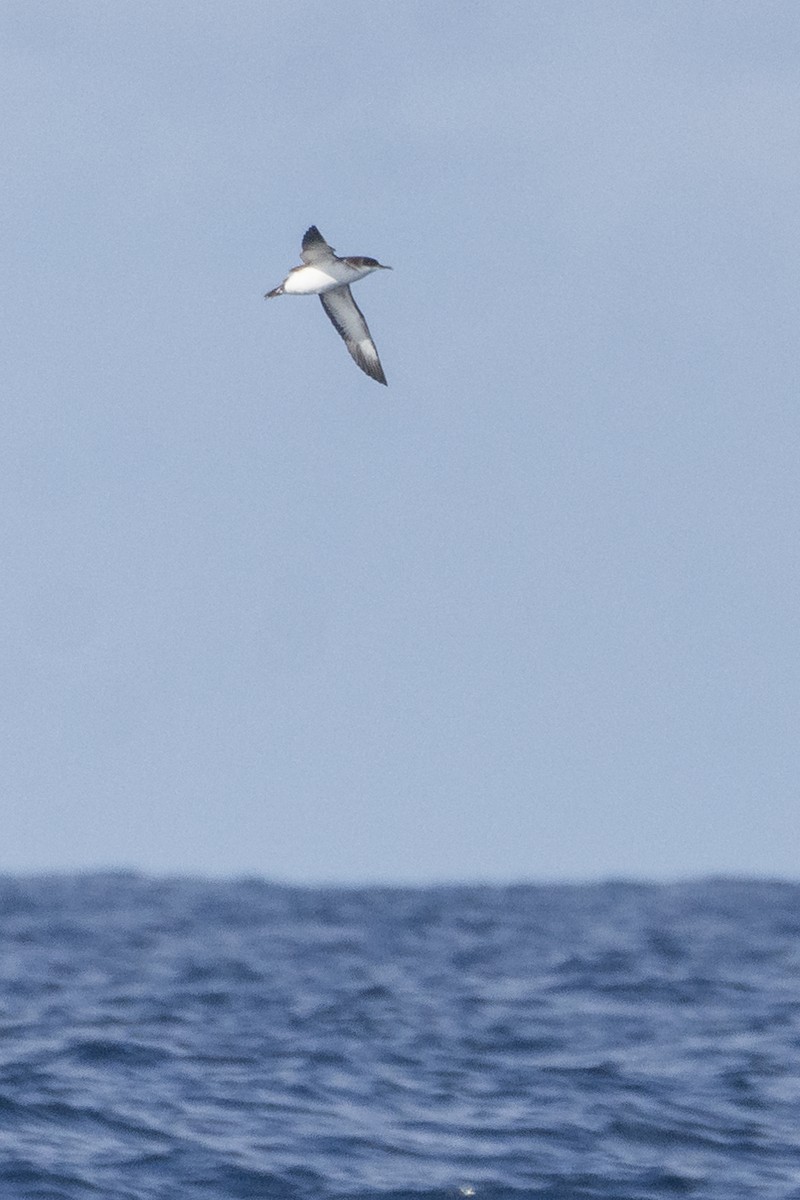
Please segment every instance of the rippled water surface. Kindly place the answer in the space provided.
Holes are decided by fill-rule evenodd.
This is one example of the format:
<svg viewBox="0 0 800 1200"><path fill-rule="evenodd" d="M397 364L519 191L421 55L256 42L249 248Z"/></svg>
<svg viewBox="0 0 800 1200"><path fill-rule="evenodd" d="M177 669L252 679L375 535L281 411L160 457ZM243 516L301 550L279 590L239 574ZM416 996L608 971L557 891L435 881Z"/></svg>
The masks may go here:
<svg viewBox="0 0 800 1200"><path fill-rule="evenodd" d="M800 885L721 881L665 886L623 884L415 889L295 889L256 882L155 881L128 875L0 881L0 1200L102 1200L366 1197L419 1198L604 1197L800 1198Z"/></svg>

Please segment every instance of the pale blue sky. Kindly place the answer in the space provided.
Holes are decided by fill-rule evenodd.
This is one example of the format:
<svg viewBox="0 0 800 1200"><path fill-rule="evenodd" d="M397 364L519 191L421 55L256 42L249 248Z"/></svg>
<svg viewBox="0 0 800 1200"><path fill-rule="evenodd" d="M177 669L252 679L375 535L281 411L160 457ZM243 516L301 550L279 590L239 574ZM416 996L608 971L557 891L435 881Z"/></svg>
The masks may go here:
<svg viewBox="0 0 800 1200"><path fill-rule="evenodd" d="M2 343L0 640L3 678L1 870L124 867L170 872L251 873L298 881L663 877L720 872L796 875L800 768L800 335L800 10L795 3L454 3L8 0L0 6ZM313 221L340 253L372 254L395 268L357 286L390 383L382 389L355 368L315 298L261 299L297 261L301 234Z"/></svg>

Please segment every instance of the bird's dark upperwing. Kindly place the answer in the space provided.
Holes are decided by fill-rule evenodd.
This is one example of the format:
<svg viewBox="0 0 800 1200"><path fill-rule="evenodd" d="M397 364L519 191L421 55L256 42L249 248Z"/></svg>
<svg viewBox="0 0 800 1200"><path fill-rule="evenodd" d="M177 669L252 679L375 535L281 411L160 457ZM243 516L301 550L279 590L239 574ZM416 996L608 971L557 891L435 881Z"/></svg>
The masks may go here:
<svg viewBox="0 0 800 1200"><path fill-rule="evenodd" d="M343 286L321 294L320 299L324 309L337 331L344 340L348 350L359 367L372 378L385 385L387 381L382 368L377 351L362 313L355 302L349 286Z"/></svg>
<svg viewBox="0 0 800 1200"><path fill-rule="evenodd" d="M322 236L316 226L311 226L305 233L302 242L301 259L304 264L314 264L334 257L334 252Z"/></svg>

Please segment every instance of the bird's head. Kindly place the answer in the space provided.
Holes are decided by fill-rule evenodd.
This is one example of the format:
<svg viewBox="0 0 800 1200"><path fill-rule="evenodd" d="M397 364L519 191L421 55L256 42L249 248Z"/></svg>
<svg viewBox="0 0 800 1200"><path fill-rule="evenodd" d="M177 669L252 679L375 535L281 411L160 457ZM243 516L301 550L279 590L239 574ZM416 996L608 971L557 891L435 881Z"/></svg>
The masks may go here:
<svg viewBox="0 0 800 1200"><path fill-rule="evenodd" d="M361 269L373 271L379 269L394 269L386 265L380 263L374 258L364 256L360 256L349 259L349 261Z"/></svg>

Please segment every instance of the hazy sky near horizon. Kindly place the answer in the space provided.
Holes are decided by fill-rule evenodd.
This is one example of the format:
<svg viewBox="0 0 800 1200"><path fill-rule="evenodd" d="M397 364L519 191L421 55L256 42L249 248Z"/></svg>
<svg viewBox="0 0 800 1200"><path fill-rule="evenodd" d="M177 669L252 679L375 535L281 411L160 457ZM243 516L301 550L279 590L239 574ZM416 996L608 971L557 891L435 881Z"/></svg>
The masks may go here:
<svg viewBox="0 0 800 1200"><path fill-rule="evenodd" d="M3 688L0 871L127 867L159 872L250 873L294 881L659 878L721 872L796 876L800 770L800 334L800 8L794 3L691 2L365 3L6 0L0 7L3 312L0 635ZM297 260L302 232L313 222L340 253L370 254L393 266L356 287L390 383L383 389L356 369L315 298L262 300Z"/></svg>

